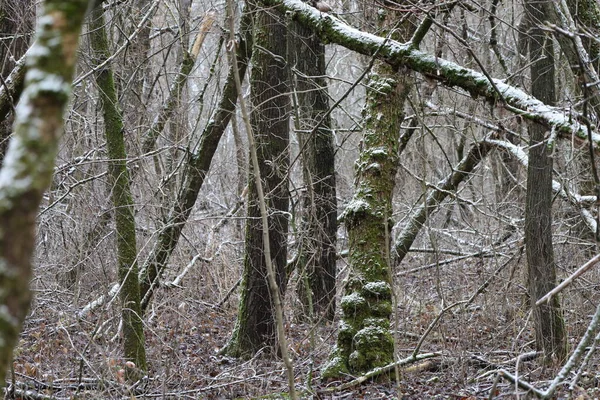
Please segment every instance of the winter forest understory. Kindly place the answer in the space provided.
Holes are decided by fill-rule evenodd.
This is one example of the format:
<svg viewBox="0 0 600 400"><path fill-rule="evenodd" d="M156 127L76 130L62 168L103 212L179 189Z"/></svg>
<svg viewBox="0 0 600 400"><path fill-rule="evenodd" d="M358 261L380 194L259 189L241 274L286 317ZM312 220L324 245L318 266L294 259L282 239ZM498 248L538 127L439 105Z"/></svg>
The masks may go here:
<svg viewBox="0 0 600 400"><path fill-rule="evenodd" d="M0 383L7 399L450 399L599 398L600 252L600 4L595 0L394 0L307 0L0 0Z"/></svg>

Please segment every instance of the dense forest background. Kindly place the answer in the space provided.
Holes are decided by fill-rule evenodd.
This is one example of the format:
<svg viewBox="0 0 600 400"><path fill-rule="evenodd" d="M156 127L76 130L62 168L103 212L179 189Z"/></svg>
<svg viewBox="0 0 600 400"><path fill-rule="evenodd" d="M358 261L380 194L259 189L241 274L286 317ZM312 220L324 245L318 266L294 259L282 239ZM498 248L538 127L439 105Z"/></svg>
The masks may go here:
<svg viewBox="0 0 600 400"><path fill-rule="evenodd" d="M595 268L600 230L600 175L597 170L600 109L600 5L594 0L381 1L331 0L330 4L295 0L235 1L174 0L62 1L3 0L0 4L0 304L0 360L7 398L34 399L99 398L370 398L596 398L599 394L596 352L600 275ZM537 301L564 281L548 300Z"/></svg>

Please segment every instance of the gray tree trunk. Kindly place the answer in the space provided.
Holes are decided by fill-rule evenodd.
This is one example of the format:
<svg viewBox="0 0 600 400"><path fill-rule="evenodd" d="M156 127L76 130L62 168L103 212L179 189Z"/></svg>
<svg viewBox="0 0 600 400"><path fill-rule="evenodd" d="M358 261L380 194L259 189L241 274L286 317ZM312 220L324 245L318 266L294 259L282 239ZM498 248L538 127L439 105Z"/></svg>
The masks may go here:
<svg viewBox="0 0 600 400"><path fill-rule="evenodd" d="M536 347L544 352L547 359L562 362L567 354L565 327L558 296L554 296L550 301L539 306L534 305L536 301L556 286L556 268L553 249L552 235L552 148L545 139L547 129L540 124L532 123L529 129L530 135L529 160L527 175L527 186L525 220L525 236L528 267L528 289L532 305L536 336ZM552 38L546 35L540 27L545 19L545 7L551 6L549 1L526 2L527 17L530 21L530 30L529 47L531 64L532 94L540 100L551 105L555 102L554 52Z"/></svg>
<svg viewBox="0 0 600 400"><path fill-rule="evenodd" d="M252 111L250 119L255 138L269 221L269 235L271 256L277 285L283 295L287 282L286 270L289 198L288 178L289 158L289 125L288 68L283 61L287 54L287 28L278 12L260 10L255 14L254 29L254 47L252 59L252 72L250 80ZM250 357L264 347L276 349L276 332L274 302L270 295L263 249L263 231L253 168L251 166L249 183L244 268L237 322L233 335L223 352L236 357Z"/></svg>

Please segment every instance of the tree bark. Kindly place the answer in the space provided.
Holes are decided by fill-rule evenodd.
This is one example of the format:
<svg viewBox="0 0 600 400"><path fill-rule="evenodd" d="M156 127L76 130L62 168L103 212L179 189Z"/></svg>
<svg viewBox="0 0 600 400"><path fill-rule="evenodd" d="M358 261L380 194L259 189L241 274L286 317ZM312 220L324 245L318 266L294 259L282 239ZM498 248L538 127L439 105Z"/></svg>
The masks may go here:
<svg viewBox="0 0 600 400"><path fill-rule="evenodd" d="M108 66L99 70L96 75L96 80L102 105L109 162L109 176L111 181L112 195L116 228L117 252L117 269L120 283L121 313L123 324L123 339L124 355L127 360L134 362L137 368L142 371L146 370L145 340L140 302L140 289L138 277L136 231L133 201L131 193L129 175L127 168L122 115L118 103L112 70ZM102 7L96 7L91 15L90 28L90 43L98 64L103 62L110 56ZM133 380L138 380L139 376L129 376Z"/></svg>
<svg viewBox="0 0 600 400"><path fill-rule="evenodd" d="M556 286L556 266L554 260L552 237L552 148L545 139L546 128L539 123L532 123L529 128L530 138L525 218L525 236L528 267L528 289L532 305L536 336L536 348L544 351L546 358L561 362L565 359L567 354L565 327L557 295L548 302L536 307L535 302ZM546 0L537 2L527 2L526 7L527 16L530 20L529 50L531 63L532 94L545 103L553 105L555 101L554 53L552 38L547 36L539 26L545 20L546 8L552 5Z"/></svg>
<svg viewBox="0 0 600 400"><path fill-rule="evenodd" d="M252 59L252 73L250 78L252 111L250 118L256 141L257 152L268 215L270 250L277 285L282 295L285 291L287 282L286 270L289 199L288 177L289 159L289 121L288 68L283 61L287 54L287 29L279 13L258 9L254 23L254 49ZM264 252L263 231L257 189L254 178L252 164L249 170L249 183L244 268L242 280L238 317L232 338L224 350L226 354L238 357L251 357L262 348L277 349L274 302L269 290Z"/></svg>
<svg viewBox="0 0 600 400"><path fill-rule="evenodd" d="M81 27L88 4L87 0L46 0L37 28L37 40L31 55L27 60L29 71L26 78L26 87L16 111L15 134L10 143L0 175L0 266L0 358L0 385L4 385L6 372L12 360L12 350L16 343L31 300L29 285L31 274L31 257L34 249L35 235L35 221L43 194L51 182L59 139L63 130L63 112L68 102L76 59Z"/></svg>
<svg viewBox="0 0 600 400"><path fill-rule="evenodd" d="M350 273L341 302L342 315L336 346L322 374L323 378L338 377L348 373L357 374L390 364L394 359L394 341L391 329L391 314L393 309L390 250L392 221L392 200L399 159L398 153L401 125L405 117L404 106L413 85L413 77L405 67L398 71L381 61L377 61L369 78L366 103L363 111L365 128L363 132L362 149L356 163L355 192L352 200L345 210L343 216L348 234L349 260ZM393 26L394 30L391 34L395 39L406 40L412 31L410 20L405 21L399 28L396 22L399 15L381 7L377 15L385 33Z"/></svg>
<svg viewBox="0 0 600 400"><path fill-rule="evenodd" d="M303 178L306 189L304 195L298 261L295 267L300 277L297 293L302 305L301 315L317 319L322 316L327 320L333 320L335 307L337 211L334 140L331 128L331 119L329 113L329 99L327 90L325 56L325 47L312 30L294 22L290 39L290 61L295 69L294 80L294 94L297 99L296 110L298 134L301 143Z"/></svg>

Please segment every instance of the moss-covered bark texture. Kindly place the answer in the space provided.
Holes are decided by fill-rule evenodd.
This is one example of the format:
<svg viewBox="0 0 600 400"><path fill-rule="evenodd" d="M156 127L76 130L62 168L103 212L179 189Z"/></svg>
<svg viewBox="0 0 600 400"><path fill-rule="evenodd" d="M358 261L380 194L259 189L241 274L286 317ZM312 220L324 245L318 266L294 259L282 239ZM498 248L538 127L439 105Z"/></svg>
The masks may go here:
<svg viewBox="0 0 600 400"><path fill-rule="evenodd" d="M96 75L96 80L102 105L109 160L109 176L111 183L112 202L115 210L116 238L117 242L117 268L120 285L121 313L123 324L123 337L124 355L126 359L135 363L136 367L142 371L146 371L145 340L140 302L140 289L138 277L136 234L133 202L131 193L129 175L126 164L126 154L123 133L123 122L114 83L113 73L109 66L99 70ZM102 7L96 7L90 17L90 42L97 64L104 62L110 55ZM129 376L133 379L140 377L134 376Z"/></svg>
<svg viewBox="0 0 600 400"><path fill-rule="evenodd" d="M250 118L256 142L256 147L268 216L270 250L277 285L283 295L287 284L286 269L289 198L288 179L289 157L289 105L288 68L284 61L287 54L287 29L280 14L272 11L259 10L255 15L254 26L254 49L252 57L252 71L250 79L252 109ZM267 271L264 255L263 229L254 176L255 172L251 167L249 174L248 208L247 213L244 268L237 322L232 338L224 351L231 356L248 357L265 347L272 349L276 348L276 336L274 300L271 296L267 279Z"/></svg>
<svg viewBox="0 0 600 400"><path fill-rule="evenodd" d="M81 27L87 7L87 0L47 0L44 4L37 26L37 40L28 59L28 73L26 79L26 87L16 111L15 134L9 146L0 175L0 385L4 385L6 372L12 358L12 350L15 345L30 303L31 256L34 248L35 232L35 220L43 193L51 182L59 138L63 130L63 113L69 97Z"/></svg>
<svg viewBox="0 0 600 400"><path fill-rule="evenodd" d="M355 193L351 202L346 208L343 215L348 233L350 275L341 301L342 317L339 327L337 344L322 374L323 378L336 377L346 373L356 374L389 364L394 360L394 345L390 325L392 309L392 287L390 268L390 250L392 199L398 162L398 146L401 124L404 118L404 104L412 85L412 76L406 71L398 72L383 62L377 62L369 79L366 105L364 110L365 124L361 151L356 166ZM395 36L408 36L409 29L396 31ZM388 24L385 19L379 23L384 27ZM377 15L385 18L385 11Z"/></svg>
<svg viewBox="0 0 600 400"><path fill-rule="evenodd" d="M552 236L552 147L545 141L546 128L534 122L529 128L530 139L525 217L525 237L528 268L528 288L533 310L533 317L536 335L536 347L544 352L547 360L563 361L567 355L566 333L558 296L554 296L550 301L539 306L534 305L536 301L556 286L556 267L554 259ZM526 6L527 17L530 22L529 48L531 65L532 94L547 104L554 104L556 96L555 91L555 74L553 41L548 39L541 26L546 19L547 9L553 4L548 0L536 2L528 2Z"/></svg>
<svg viewBox="0 0 600 400"><path fill-rule="evenodd" d="M289 38L290 50L290 59L296 72L292 78L294 94L297 98L296 111L298 135L301 141L303 176L306 189L304 193L302 220L300 228L300 243L296 267L300 278L297 292L303 306L300 315L318 320L323 317L327 320L333 320L335 308L337 212L334 143L329 112L329 99L327 90L325 56L325 47L312 30L297 23L293 23Z"/></svg>

